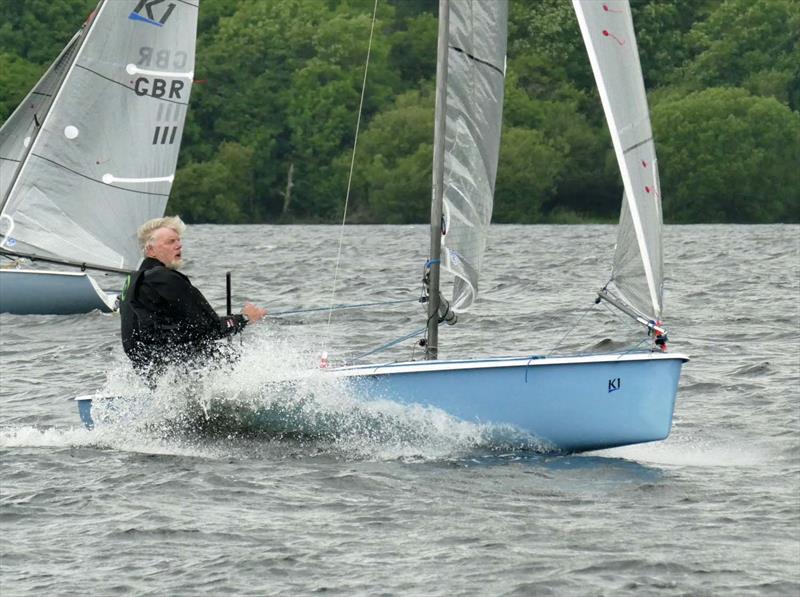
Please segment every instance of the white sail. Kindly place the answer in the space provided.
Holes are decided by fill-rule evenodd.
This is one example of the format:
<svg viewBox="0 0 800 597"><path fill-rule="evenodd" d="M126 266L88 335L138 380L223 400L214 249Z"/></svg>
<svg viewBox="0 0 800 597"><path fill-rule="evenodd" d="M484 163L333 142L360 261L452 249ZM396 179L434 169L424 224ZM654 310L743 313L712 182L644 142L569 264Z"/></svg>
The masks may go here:
<svg viewBox="0 0 800 597"><path fill-rule="evenodd" d="M625 0L572 0L588 53L606 116L624 187L623 203L611 282L608 289L649 320L660 320L663 306L662 291L663 284L661 199L656 157L647 102L629 2Z"/></svg>
<svg viewBox="0 0 800 597"><path fill-rule="evenodd" d="M143 221L163 214L173 180L193 78L198 0L157 3L143 0L127 2L102 1L87 24L75 56L9 190L3 206L3 245L16 251L102 267L134 269L140 258L134 231Z"/></svg>
<svg viewBox="0 0 800 597"><path fill-rule="evenodd" d="M478 280L491 217L500 141L504 90L507 26L507 2L503 0L455 0L450 2L445 137L442 251L441 266L455 276L451 308L457 312L463 312L471 306L478 294Z"/></svg>

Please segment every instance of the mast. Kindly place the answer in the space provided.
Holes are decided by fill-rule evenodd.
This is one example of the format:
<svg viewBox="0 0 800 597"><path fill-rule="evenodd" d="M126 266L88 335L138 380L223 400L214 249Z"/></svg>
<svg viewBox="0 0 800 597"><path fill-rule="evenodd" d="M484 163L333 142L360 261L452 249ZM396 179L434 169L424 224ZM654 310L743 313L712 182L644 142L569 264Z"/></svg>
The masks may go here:
<svg viewBox="0 0 800 597"><path fill-rule="evenodd" d="M439 0L439 14L437 58L435 114L433 159L433 187L431 211L431 227L429 269L428 276L428 307L426 359L435 360L438 356L438 336L440 293L439 289L444 183L444 158L447 93L449 14L449 0Z"/></svg>

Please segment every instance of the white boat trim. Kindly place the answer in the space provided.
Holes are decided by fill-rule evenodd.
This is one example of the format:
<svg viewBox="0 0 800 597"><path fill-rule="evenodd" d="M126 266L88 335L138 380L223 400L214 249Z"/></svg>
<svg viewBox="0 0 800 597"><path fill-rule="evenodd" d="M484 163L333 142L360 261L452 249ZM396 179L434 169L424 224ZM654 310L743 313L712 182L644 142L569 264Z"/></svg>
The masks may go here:
<svg viewBox="0 0 800 597"><path fill-rule="evenodd" d="M535 355L524 357L494 357L459 360L441 360L389 363L370 365L357 365L334 368L330 370L334 375L347 377L377 375L396 373L412 373L428 371L462 370L529 366L536 367L560 365L661 360L674 360L689 361L689 357L680 353L638 352L636 353L612 353L556 357L547 357Z"/></svg>
<svg viewBox="0 0 800 597"><path fill-rule="evenodd" d="M535 367L598 363L672 360L687 362L691 359L683 353L640 352L636 353L613 353L549 357L536 356L520 357L493 357L458 360L439 360L417 361L336 367L328 369L308 369L299 375L277 378L270 381L277 382L299 380L321 372L331 374L337 377L366 377L378 375L435 371L474 370L494 368L521 367ZM73 401L83 401L110 397L96 393L74 397Z"/></svg>

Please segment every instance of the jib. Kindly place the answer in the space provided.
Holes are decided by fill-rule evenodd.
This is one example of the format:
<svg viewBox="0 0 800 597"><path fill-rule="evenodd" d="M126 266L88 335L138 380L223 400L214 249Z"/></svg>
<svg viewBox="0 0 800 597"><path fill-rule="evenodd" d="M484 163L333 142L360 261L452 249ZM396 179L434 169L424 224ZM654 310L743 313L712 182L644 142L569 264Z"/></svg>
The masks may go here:
<svg viewBox="0 0 800 597"><path fill-rule="evenodd" d="M180 80L172 80L168 88L167 80L156 78L151 80L145 77L140 77L135 80L134 89L135 93L140 96L149 95L156 98L162 98L166 96L167 99L181 99L181 91L184 86L184 82Z"/></svg>

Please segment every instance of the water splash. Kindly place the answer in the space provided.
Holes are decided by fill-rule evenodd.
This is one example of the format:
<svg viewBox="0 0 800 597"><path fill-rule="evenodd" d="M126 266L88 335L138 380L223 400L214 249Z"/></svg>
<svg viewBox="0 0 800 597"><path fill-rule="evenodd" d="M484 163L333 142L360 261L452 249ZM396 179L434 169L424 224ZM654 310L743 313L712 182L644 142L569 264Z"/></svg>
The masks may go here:
<svg viewBox="0 0 800 597"><path fill-rule="evenodd" d="M624 458L635 462L668 466L712 468L721 467L757 467L775 459L769 448L750 441L746 450L742 450L742 442L729 439L703 439L692 436L684 436L674 433L671 438L663 442L623 447L594 452L595 455Z"/></svg>
<svg viewBox="0 0 800 597"><path fill-rule="evenodd" d="M62 429L51 427L43 428L27 425L16 427L8 427L0 428L0 448L59 448L97 445L97 437L91 432L83 428L72 428Z"/></svg>
<svg viewBox="0 0 800 597"><path fill-rule="evenodd" d="M115 437L119 435L173 441L183 445L190 441L285 440L302 442L316 451L321 449L338 457L363 460L434 460L460 458L477 449L509 449L542 450L544 444L507 426L480 425L459 420L438 409L422 405L405 405L375 396L365 398L357 393L348 381L318 368L319 354L311 342L266 331L252 337L242 346L237 359L226 366L189 372L168 370L159 378L156 390L150 390L127 366L110 372L101 394L115 396L114 400L94 400L93 411L97 431Z"/></svg>

